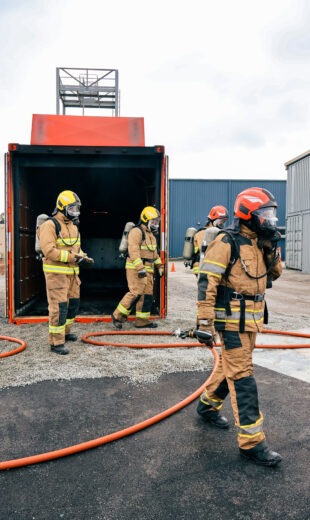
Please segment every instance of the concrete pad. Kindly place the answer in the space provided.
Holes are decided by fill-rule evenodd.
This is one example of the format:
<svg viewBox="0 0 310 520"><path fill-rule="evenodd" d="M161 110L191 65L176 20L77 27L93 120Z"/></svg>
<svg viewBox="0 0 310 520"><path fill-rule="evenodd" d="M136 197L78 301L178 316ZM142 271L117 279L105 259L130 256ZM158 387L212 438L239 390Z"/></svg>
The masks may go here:
<svg viewBox="0 0 310 520"><path fill-rule="evenodd" d="M282 349L276 350L266 350L259 348L254 350L253 357L253 362L258 365L301 380L310 383L310 349L298 349L286 350ZM274 345L281 344L303 344L307 343L310 344L310 339L278 335L266 334L259 334L257 338L257 344L270 344ZM293 332L298 332L306 334L310 334L310 328L308 329L304 329Z"/></svg>
<svg viewBox="0 0 310 520"><path fill-rule="evenodd" d="M204 423L196 414L197 401L166 420L132 436L83 453L37 465L0 472L0 520L251 520L309 520L310 503L309 494L309 429L308 425L309 387L307 383L258 367L256 371L261 406L265 420L265 429L270 447L280 452L283 457L281 465L275 468L261 467L240 458L237 446L235 427L224 432ZM92 439L141 421L174 404L191 393L207 378L201 371L163 375L156 384L134 385L121 378L109 378L69 381L47 381L20 388L8 388L0 392L0 415L2 419L0 433L1 460L35 454ZM223 407L223 412L233 425L231 406L228 398Z"/></svg>

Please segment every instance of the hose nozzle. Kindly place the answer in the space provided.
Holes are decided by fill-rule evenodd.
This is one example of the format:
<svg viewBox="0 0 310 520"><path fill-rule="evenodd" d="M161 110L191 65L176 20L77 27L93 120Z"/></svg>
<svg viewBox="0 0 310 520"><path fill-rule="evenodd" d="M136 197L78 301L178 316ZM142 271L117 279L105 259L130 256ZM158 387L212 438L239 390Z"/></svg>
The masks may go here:
<svg viewBox="0 0 310 520"><path fill-rule="evenodd" d="M179 328L177 329L171 333L171 335L179 337L182 339L184 339L188 337L193 338L201 339L202 340L207 340L205 341L212 339L212 334L208 332L201 330L196 330L192 329L184 330L183 331Z"/></svg>

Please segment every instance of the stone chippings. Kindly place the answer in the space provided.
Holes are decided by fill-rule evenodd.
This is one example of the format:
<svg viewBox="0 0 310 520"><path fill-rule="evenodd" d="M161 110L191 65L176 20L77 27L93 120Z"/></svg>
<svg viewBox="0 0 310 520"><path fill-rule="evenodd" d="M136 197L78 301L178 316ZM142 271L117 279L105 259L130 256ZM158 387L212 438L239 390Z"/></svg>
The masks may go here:
<svg viewBox="0 0 310 520"><path fill-rule="evenodd" d="M48 328L47 323L16 325L10 325L7 319L0 317L0 335L15 337L25 340L27 344L26 350L16 355L0 359L0 388L12 386L22 386L45 380L71 380L81 378L122 377L136 384L145 384L154 382L163 374L192 371L205 371L213 367L213 356L207 347L187 348L143 349L133 349L85 344L80 339L74 343L68 343L70 354L66 356L61 356L51 353L47 340ZM179 327L183 329L194 327L196 319L196 307L197 289L192 273L183 277L181 284L179 277L169 276L168 319L158 320L159 330L172 331ZM310 321L308 316L271 312L270 323L266 328L279 330L295 330L307 327ZM165 336L152 338L145 336L121 337L114 336L112 341L117 342L144 343L153 342L157 343L182 342L182 340ZM73 330L81 338L85 333L114 330L111 323L76 323ZM15 348L15 344L4 341L0 341L0 353ZM132 323L125 325L124 330L136 330ZM203 382L203 374L197 386Z"/></svg>

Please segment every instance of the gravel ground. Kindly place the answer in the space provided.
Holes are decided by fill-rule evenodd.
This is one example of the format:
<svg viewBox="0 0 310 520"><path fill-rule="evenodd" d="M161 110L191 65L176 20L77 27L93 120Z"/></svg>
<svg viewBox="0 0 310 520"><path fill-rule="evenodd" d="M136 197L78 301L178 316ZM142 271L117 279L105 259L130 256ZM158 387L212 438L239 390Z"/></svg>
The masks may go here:
<svg viewBox="0 0 310 520"><path fill-rule="evenodd" d="M79 340L74 343L68 343L70 354L66 356L59 356L51 353L47 342L48 324L23 324L19 326L10 324L7 319L0 317L0 335L20 338L27 342L27 349L19 354L1 359L2 369L0 379L0 388L30 384L45 380L68 380L80 378L119 377L127 378L131 382L138 384L152 383L163 374L186 371L203 371L212 366L213 357L207 348L201 347L193 348L137 349L97 346L86 344ZM195 303L196 293L195 282L192 278L192 285L184 303L184 290L180 287L176 278L172 278L169 287L169 301L170 307L169 318L158 322L160 330L172 331L179 327L184 328L192 327L195 321ZM115 330L110 323L76 323L73 331L81 337L86 333L104 331ZM147 338L137 336L129 339L127 343L174 343L183 341L176 338L163 337ZM12 350L13 343L5 341L1 341L1 352ZM136 330L132 323L128 323L123 329L127 330ZM118 342L117 337L113 337L113 342ZM119 342L123 343L125 338L120 338Z"/></svg>
<svg viewBox="0 0 310 520"><path fill-rule="evenodd" d="M136 384L145 384L153 382L163 374L186 371L203 371L213 365L213 357L207 348L201 347L197 348L133 349L87 345L80 340L67 345L72 349L68 356L59 356L50 352L47 340L48 328L47 324L11 325L6 318L0 317L0 334L20 338L27 342L27 349L19 354L1 359L0 388L25 385L44 380L70 380L80 378L123 377ZM195 278L191 272L185 270L182 262L175 262L176 273L169 273L168 310L168 318L159 321L159 330L172 331L179 327L190 328L195 323L197 294ZM269 323L265 328L280 330L297 330L309 327L309 305L305 314L291 312L295 305L288 305L284 312L275 311L280 296L276 294L270 299L269 308L270 314ZM82 324L74 324L74 330L81 338L85 333L114 330L110 323L96 323ZM152 341L158 343L181 342L175 338L159 337L152 339L137 336L126 340L130 343L146 343ZM1 353L12 349L12 343L1 341ZM287 282L285 276L277 282L280 291ZM0 313L3 317L3 290L1 290ZM136 330L132 323L125 325L125 330ZM3 288L3 277L0 277L0 289ZM290 272L286 275L291 279L295 274ZM300 278L300 272L295 275ZM124 337L119 342L124 343ZM118 342L117 337L112 340Z"/></svg>

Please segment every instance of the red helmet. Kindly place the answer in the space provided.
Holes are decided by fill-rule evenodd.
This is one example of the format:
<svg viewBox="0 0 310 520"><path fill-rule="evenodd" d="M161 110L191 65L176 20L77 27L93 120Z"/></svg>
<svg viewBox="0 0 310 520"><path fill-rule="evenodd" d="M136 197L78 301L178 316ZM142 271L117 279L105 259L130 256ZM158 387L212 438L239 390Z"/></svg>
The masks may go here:
<svg viewBox="0 0 310 520"><path fill-rule="evenodd" d="M254 187L255 188L249 188L241 192L236 198L234 212L236 217L253 223L253 228L258 232L262 232L275 227L277 221L276 214L277 203L273 195L266 189Z"/></svg>
<svg viewBox="0 0 310 520"><path fill-rule="evenodd" d="M224 206L218 205L216 206L215 206L211 209L209 214L208 217L209 220L213 221L217 219L223 219L228 220L228 213L227 209Z"/></svg>

